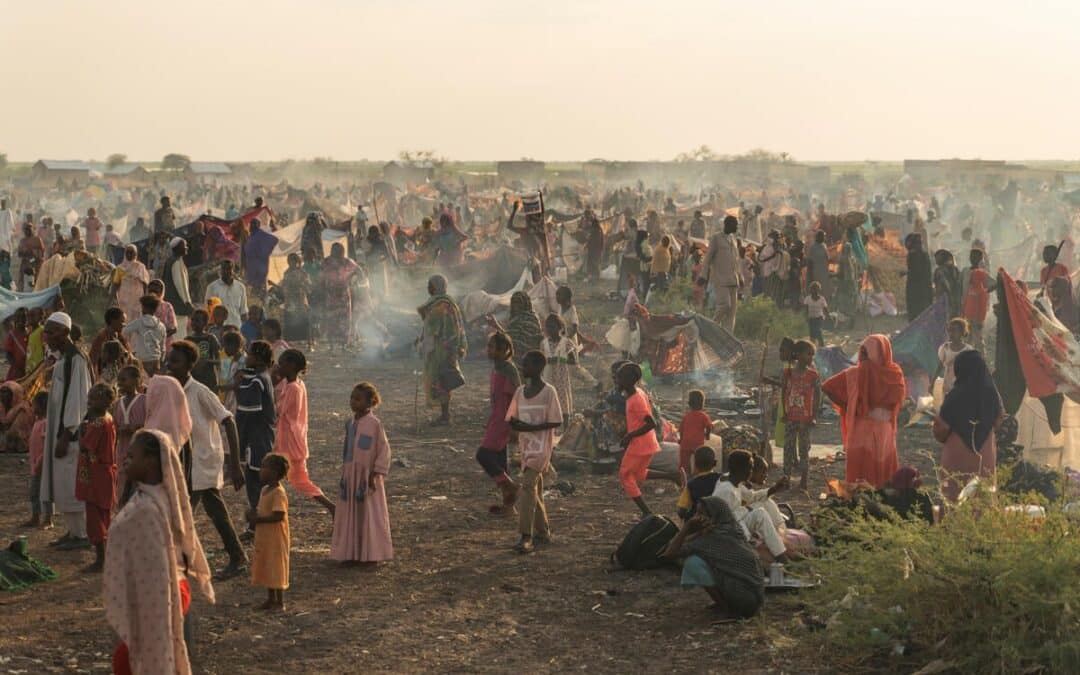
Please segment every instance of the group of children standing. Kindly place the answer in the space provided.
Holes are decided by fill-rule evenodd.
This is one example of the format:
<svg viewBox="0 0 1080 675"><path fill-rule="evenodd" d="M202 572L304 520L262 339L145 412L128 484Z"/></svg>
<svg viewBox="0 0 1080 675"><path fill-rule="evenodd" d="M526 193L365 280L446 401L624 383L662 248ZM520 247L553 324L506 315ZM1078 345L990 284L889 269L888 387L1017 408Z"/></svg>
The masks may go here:
<svg viewBox="0 0 1080 675"><path fill-rule="evenodd" d="M208 312L200 308L192 314L189 339L173 341L166 351L153 297L146 296L141 319L125 326L120 308L109 308L99 347L132 337L136 359L125 340L119 362L109 361L106 349L98 349L91 377L95 380L86 397L86 414L77 434L79 452L74 496L85 506L86 540L65 536L58 549L95 548L95 559L85 572L100 572L104 566L110 521L134 489L125 472L128 450L140 429L162 431L174 442L182 460L191 506L203 503L229 554L230 562L216 577L224 580L242 573L249 562L240 541L254 540L251 583L268 588L267 609L281 609L288 582L289 544L288 499L283 487L286 481L298 492L325 507L335 519L330 557L341 562L373 564L393 558L390 524L383 479L389 470L390 448L380 421L373 413L381 400L375 386L365 382L356 385L349 400L353 416L346 426L340 486L336 499L328 498L308 476L308 396L302 377L308 365L304 354L281 341L254 340L244 349L243 335L234 328L211 333ZM1 421L19 411L19 424L7 424L4 431L24 433L31 466L30 498L33 516L24 526L51 528L53 516L42 509L41 484L48 415L49 392L40 392L27 404L17 383L8 381L0 389ZM248 532L237 536L221 493L226 477L237 490L246 486ZM275 325L263 325L263 334L273 338ZM140 351L148 345L162 354ZM149 370L162 372L147 379Z"/></svg>

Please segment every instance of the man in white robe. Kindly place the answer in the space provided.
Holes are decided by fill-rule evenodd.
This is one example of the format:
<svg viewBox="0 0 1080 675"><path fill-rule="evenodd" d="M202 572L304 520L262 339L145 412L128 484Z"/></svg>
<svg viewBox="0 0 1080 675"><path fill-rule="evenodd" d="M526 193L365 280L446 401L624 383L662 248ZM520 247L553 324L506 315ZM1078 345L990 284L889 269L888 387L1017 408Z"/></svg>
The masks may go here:
<svg viewBox="0 0 1080 675"><path fill-rule="evenodd" d="M44 340L51 351L58 355L53 371L48 400L46 434L41 485L41 498L44 505L51 504L62 517L67 531L56 543L59 549L88 548L84 504L75 495L77 462L79 453L77 431L87 411L87 397L92 382L86 358L70 339L71 319L67 314L58 311L48 318L43 329Z"/></svg>

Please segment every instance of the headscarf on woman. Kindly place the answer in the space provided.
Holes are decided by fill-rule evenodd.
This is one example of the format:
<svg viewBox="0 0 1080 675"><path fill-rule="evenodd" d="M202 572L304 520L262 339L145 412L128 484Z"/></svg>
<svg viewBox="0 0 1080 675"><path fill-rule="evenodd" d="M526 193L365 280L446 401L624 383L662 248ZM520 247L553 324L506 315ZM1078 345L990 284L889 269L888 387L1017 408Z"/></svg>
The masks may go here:
<svg viewBox="0 0 1080 675"><path fill-rule="evenodd" d="M893 361L891 343L885 335L870 335L863 341L859 351L858 363L831 377L822 384L822 390L837 407L841 415L841 431L846 454L845 477L848 482L866 481L878 488L882 487L899 467L896 443L897 419L906 392L902 369Z"/></svg>
<svg viewBox="0 0 1080 675"><path fill-rule="evenodd" d="M891 411L894 431L897 417L903 400L904 376L900 366L893 361L891 343L886 335L874 334L866 337L860 346L857 364L828 379L823 386L834 400L841 399L841 429L844 442L852 431L856 417L867 417L872 409L886 407ZM834 399L830 391L842 386L846 390ZM897 388L901 388L899 398L895 393ZM884 401L888 403L884 406L879 404Z"/></svg>
<svg viewBox="0 0 1080 675"><path fill-rule="evenodd" d="M190 415L184 390L175 378L163 375L157 375L150 378L145 394L146 408L145 429L160 431L168 436L173 447L179 452L190 439L193 424Z"/></svg>
<svg viewBox="0 0 1080 675"><path fill-rule="evenodd" d="M178 453L169 436L161 432L143 429L134 436L151 435L159 448L162 482L155 485L137 483L135 492L112 521L104 568L103 591L106 620L123 642L131 673L175 673L187 675L191 670L183 634L185 593L188 578L209 602L215 602L209 565L195 529L188 491Z"/></svg>
<svg viewBox="0 0 1080 675"><path fill-rule="evenodd" d="M742 528L735 519L727 503L721 497L709 496L700 501L711 521L711 527L684 545L683 549L686 553L700 556L711 568L716 578L717 586L729 608L739 616L749 617L758 613L764 601L764 573L759 556L747 541Z"/></svg>
<svg viewBox="0 0 1080 675"><path fill-rule="evenodd" d="M956 379L953 387L946 396L940 411L940 416L965 445L977 454L991 433L1003 409L1000 395L983 357L978 351L969 350L959 353L954 363Z"/></svg>
<svg viewBox="0 0 1080 675"><path fill-rule="evenodd" d="M508 320L507 332L513 343L515 353L522 359L527 352L539 349L543 336L540 322L533 308L531 299L525 291L517 291L511 296L509 322Z"/></svg>

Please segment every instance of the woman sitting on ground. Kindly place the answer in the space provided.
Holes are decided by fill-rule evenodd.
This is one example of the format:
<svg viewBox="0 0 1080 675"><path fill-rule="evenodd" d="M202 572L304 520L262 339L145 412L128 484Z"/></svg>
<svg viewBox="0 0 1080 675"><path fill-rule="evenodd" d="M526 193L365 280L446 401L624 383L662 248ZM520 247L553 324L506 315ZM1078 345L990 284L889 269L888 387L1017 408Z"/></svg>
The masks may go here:
<svg viewBox="0 0 1080 675"><path fill-rule="evenodd" d="M685 556L681 582L684 587L701 586L714 601L713 610L734 619L748 618L758 614L764 602L764 572L758 555L746 540L742 528L736 521L726 502L718 497L707 497L698 503L696 514L686 522L661 555L666 558L674 559Z"/></svg>

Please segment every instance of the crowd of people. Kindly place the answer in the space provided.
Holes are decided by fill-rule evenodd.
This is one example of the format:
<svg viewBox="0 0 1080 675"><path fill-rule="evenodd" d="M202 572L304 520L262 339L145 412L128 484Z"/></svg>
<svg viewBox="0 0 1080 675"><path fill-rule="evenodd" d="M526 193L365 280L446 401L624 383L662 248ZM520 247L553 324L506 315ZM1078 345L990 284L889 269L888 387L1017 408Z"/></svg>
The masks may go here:
<svg viewBox="0 0 1080 675"><path fill-rule="evenodd" d="M268 589L264 609L281 611L289 584L289 491L320 504L334 521L329 557L348 563L374 564L394 557L384 480L390 469L390 441L375 411L382 401L374 383L360 382L351 390L338 492L329 496L308 476L307 356L319 342L344 349L364 338L357 323L378 324L377 307L393 303L397 267L410 263L454 271L485 238L458 226L476 215L448 203L412 231L383 222L367 227L363 209L324 255L325 219L312 212L281 281L270 283L268 261L278 242L274 214L259 199L248 212L229 206L240 236L234 241L201 219L182 234L169 197L161 197L145 237L125 245L91 208L66 239L45 217L38 229L28 213L19 244L6 201L0 206L0 262L16 257L14 278L0 278L4 288L31 289L49 250L61 255L78 250L115 260L101 331L86 337L61 306L18 308L6 322L7 379L0 389L2 450L30 452L30 527L51 528L59 517L65 532L53 543L59 550L94 550L86 573L104 573L106 618L122 640L115 656L118 672L184 672L187 662L182 623L193 585L212 602L212 583L249 572L253 584ZM687 226L670 195L616 191L600 215L585 207L575 233L553 225L529 205L522 226L514 225L519 203L509 200L505 231L518 239L542 279L569 265L568 235L581 245L580 278L591 284L611 264L627 316L684 280L693 291L685 309L706 312L733 333L740 304L762 295L781 309L806 313L806 338L782 342L776 418L784 477L768 486L768 464L758 448L715 448L706 442L719 429L705 410L706 394L693 390L679 425L665 421L649 393L640 355L626 352L612 367L613 388L596 408L582 410L618 441L619 485L645 518L653 513L641 487L650 478L678 480L683 526L662 555L683 560L683 585L703 587L723 611L742 618L761 611L766 566L806 552L808 535L789 526L771 497L790 488L793 477L808 491L811 439L826 399L838 410L849 484L911 485L911 469L899 466L897 420L908 393L888 335L874 333L862 340L852 366L822 379L814 355L825 343L825 325L855 318L872 287L866 250L886 234L872 218L842 222L817 203L804 220L746 207L717 219L696 211ZM475 459L501 494L491 513L517 516L516 552L528 554L555 541L543 501L558 437L575 416L574 380L580 377L586 337L569 284L555 291L557 310L540 317L527 291L513 292L505 325L487 316L486 355L491 362L489 415ZM994 475L995 430L1005 413L982 349L992 286L986 245L969 237L968 267L961 271L947 247L927 254L929 236L945 241L951 233L932 217L906 234L906 309L912 321L942 296L949 314L948 338L939 349L945 393L932 430L941 445L942 494L953 501L969 477ZM419 313L425 397L440 412L433 424L450 425L452 393L466 386L467 327L444 273L431 275ZM1060 322L1077 331L1070 267L1075 256L1068 230L1061 244L1045 247L1039 282ZM230 559L217 573L210 570L191 516L201 502ZM226 485L245 492L246 522L238 529L227 509ZM665 442L677 443L677 469L667 471L656 463ZM216 265L218 277L197 292L190 271ZM509 447L515 439L520 452L520 473L511 466Z"/></svg>

